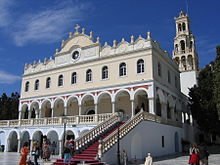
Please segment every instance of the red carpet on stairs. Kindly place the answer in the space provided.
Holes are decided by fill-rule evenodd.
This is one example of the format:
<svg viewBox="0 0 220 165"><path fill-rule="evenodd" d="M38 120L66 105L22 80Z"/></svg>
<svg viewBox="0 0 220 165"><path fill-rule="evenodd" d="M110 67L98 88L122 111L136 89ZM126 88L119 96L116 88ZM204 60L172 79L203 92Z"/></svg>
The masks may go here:
<svg viewBox="0 0 220 165"><path fill-rule="evenodd" d="M80 162L84 162L83 161L88 164L97 165L103 165L103 163L98 160L95 160L96 156L98 152L98 147L99 143L97 139L96 141L87 148L84 150L79 154L75 154L71 160L70 159L70 163L65 163L64 164L63 159L57 159L57 161L53 164L56 165L75 165ZM99 138L103 139L113 132L119 127L125 123L123 122L122 122L115 127L108 131L103 135Z"/></svg>

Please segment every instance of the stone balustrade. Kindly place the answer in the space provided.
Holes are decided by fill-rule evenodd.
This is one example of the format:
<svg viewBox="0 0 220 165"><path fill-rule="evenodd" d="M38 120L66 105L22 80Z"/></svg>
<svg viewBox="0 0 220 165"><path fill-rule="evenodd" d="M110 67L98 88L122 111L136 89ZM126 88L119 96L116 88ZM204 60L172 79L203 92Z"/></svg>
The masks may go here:
<svg viewBox="0 0 220 165"><path fill-rule="evenodd" d="M123 137L136 126L142 121L152 121L158 123L169 125L177 127L182 127L182 123L174 121L170 119L166 119L156 115L146 112L140 111L142 112L140 112L132 118L131 118L124 124L117 129L104 139L103 138L102 147L102 154L104 153L116 143L117 143L118 140Z"/></svg>
<svg viewBox="0 0 220 165"><path fill-rule="evenodd" d="M105 114L86 115L76 116L70 116L60 117L46 118L30 119L12 120L0 120L0 127L10 127L27 126L37 126L56 125L63 125L65 122L69 124L88 124L99 123L104 121L109 118L114 114L110 113L107 113Z"/></svg>
<svg viewBox="0 0 220 165"><path fill-rule="evenodd" d="M94 120L94 117L98 119L95 120L101 121L99 122L104 121L89 131L82 135L73 141L75 141L75 146L76 150L80 150L82 148L101 134L109 128L119 121L119 116L121 116L117 113L114 113L109 116L105 114L102 114L98 116L92 115L94 116L90 116L87 118L86 119L87 122L90 122ZM81 117L83 121L85 121L85 117L83 116L79 116Z"/></svg>

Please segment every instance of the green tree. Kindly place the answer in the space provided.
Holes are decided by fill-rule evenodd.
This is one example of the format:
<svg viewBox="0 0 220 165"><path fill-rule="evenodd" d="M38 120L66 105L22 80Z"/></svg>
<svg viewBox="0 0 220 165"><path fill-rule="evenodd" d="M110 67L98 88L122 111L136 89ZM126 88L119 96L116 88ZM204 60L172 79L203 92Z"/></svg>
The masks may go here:
<svg viewBox="0 0 220 165"><path fill-rule="evenodd" d="M218 111L220 108L220 47L218 46L216 50L217 50L217 56L214 62L212 62L199 72L198 79L198 85L191 88L189 93L190 99L190 108L193 116L196 120L201 130L202 130L208 133L216 134L220 135L220 131L219 129L220 125Z"/></svg>
<svg viewBox="0 0 220 165"><path fill-rule="evenodd" d="M7 120L14 119L18 119L18 114L19 98L20 97L19 94L16 92L11 94L11 97L9 97L5 94L7 93L3 93L1 97L0 98L0 120Z"/></svg>
<svg viewBox="0 0 220 165"><path fill-rule="evenodd" d="M220 118L220 46L217 46L216 49L216 54L217 54L216 58L214 62L214 97L216 102L217 112L218 110L218 115Z"/></svg>

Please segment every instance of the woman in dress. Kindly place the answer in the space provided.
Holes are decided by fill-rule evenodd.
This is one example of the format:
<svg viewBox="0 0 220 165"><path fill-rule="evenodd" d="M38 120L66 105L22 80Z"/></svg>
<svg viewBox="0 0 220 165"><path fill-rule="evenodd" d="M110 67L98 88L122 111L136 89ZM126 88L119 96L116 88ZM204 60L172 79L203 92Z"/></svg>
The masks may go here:
<svg viewBox="0 0 220 165"><path fill-rule="evenodd" d="M27 157L29 153L28 144L28 142L25 142L21 150L21 158L19 162L19 165L26 165L27 161Z"/></svg>
<svg viewBox="0 0 220 165"><path fill-rule="evenodd" d="M190 152L189 164L192 165L199 165L199 150L196 146L196 144L193 144L191 148L190 146L189 154Z"/></svg>
<svg viewBox="0 0 220 165"><path fill-rule="evenodd" d="M42 148L43 154L42 158L46 161L49 161L50 159L50 148L49 141L46 137L45 139L44 137L43 142Z"/></svg>

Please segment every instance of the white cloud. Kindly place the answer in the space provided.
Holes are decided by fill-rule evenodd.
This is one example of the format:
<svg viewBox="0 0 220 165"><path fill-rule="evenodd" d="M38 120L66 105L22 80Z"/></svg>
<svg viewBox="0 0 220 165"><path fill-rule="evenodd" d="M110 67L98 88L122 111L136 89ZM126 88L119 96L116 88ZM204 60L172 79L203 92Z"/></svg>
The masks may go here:
<svg viewBox="0 0 220 165"><path fill-rule="evenodd" d="M11 22L10 8L13 3L13 0L0 0L0 27L4 27L8 26Z"/></svg>
<svg viewBox="0 0 220 165"><path fill-rule="evenodd" d="M13 75L4 71L1 71L0 69L0 84L12 84L16 82L18 80L20 80L20 77L15 75Z"/></svg>
<svg viewBox="0 0 220 165"><path fill-rule="evenodd" d="M39 10L37 12L33 12L33 11L20 14L15 18L15 14L10 13L10 4L12 9L14 4L5 2L9 0L0 0L0 6L2 2L2 4L8 8L0 7L0 27L5 27L10 34L14 42L18 46L22 46L26 44L31 42L40 43L47 43L56 42L60 40L64 37L65 32L72 26L73 26L77 23L82 20L85 12L88 8L89 4L75 3L72 1L67 1L56 3L52 6L47 9ZM4 20L9 20L8 22Z"/></svg>

